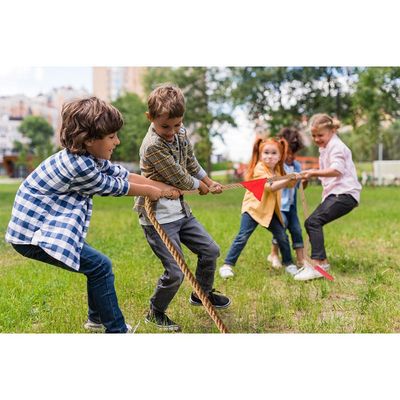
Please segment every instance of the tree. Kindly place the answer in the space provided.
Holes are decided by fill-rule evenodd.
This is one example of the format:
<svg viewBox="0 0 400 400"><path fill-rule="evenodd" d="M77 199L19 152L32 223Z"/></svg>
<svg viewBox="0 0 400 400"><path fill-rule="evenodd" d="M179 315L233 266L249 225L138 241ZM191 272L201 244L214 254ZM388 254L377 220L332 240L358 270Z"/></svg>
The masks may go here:
<svg viewBox="0 0 400 400"><path fill-rule="evenodd" d="M52 144L52 140L54 136L54 131L51 125L43 117L30 115L30 116L25 117L18 129L24 136L30 139L30 143L29 147L31 151L35 154L35 165L39 164L43 160L51 155L54 151L54 145Z"/></svg>
<svg viewBox="0 0 400 400"><path fill-rule="evenodd" d="M400 118L400 68L380 67L364 68L360 73L353 98L355 134L366 142L366 146L363 150L369 154L369 159L373 160L377 158L377 153L378 143L383 143L383 135L386 128L396 119Z"/></svg>
<svg viewBox="0 0 400 400"><path fill-rule="evenodd" d="M232 116L219 107L215 105L213 91L214 74L212 69L203 67L182 67L180 68L150 68L144 78L144 83L145 91L148 93L161 83L170 82L180 87L185 95L186 101L186 110L184 118L184 123L195 138L195 153L200 163L204 166L208 173L211 171L212 137L220 135L224 125L236 125Z"/></svg>
<svg viewBox="0 0 400 400"><path fill-rule="evenodd" d="M149 123L145 115L146 110L146 106L139 96L133 93L127 93L113 102L113 105L122 113L124 120L124 124L119 133L119 136L121 144L114 149L114 158L120 161L139 161L139 151L141 143L148 130Z"/></svg>
<svg viewBox="0 0 400 400"><path fill-rule="evenodd" d="M351 95L355 77L357 72L357 68L333 67L230 67L226 75L220 79L220 90L226 93L227 101L231 101L232 106L245 106L248 111L249 119L255 121L261 118L265 121L272 134L276 134L282 127L292 125L299 125L304 117L308 118L315 113L323 112L333 115L346 122L351 120Z"/></svg>

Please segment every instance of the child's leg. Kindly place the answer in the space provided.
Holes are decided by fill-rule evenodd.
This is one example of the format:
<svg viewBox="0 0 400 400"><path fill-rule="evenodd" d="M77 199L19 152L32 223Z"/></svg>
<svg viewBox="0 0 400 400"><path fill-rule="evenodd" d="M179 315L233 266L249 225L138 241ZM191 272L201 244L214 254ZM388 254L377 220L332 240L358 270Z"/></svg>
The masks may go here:
<svg viewBox="0 0 400 400"><path fill-rule="evenodd" d="M103 254L86 243L85 242L81 252L80 261L80 272L86 275L87 279L87 283L89 310L89 319L95 322L98 317L106 329L106 333L125 333L127 329L123 315L119 307L114 284L114 277L111 260Z"/></svg>
<svg viewBox="0 0 400 400"><path fill-rule="evenodd" d="M268 228L267 229L272 232L278 243L279 248L281 252L282 257L282 261L285 266L290 265L293 263L291 255L289 240L284 228L275 213L274 214Z"/></svg>
<svg viewBox="0 0 400 400"><path fill-rule="evenodd" d="M323 226L328 223L350 212L357 204L356 200L350 195L343 194L345 195L330 195L316 209L305 222L305 227L309 236L312 248L311 257L314 260L318 263L325 263L327 260L324 244Z"/></svg>
<svg viewBox="0 0 400 400"><path fill-rule="evenodd" d="M164 273L159 279L155 290L150 300L150 306L157 311L164 313L177 292L185 276L163 242L153 226L146 226L142 226L147 240L154 253L160 260L164 268ZM183 254L181 248L180 232L184 218L170 223L162 224L162 227L171 241L179 252L183 258Z"/></svg>
<svg viewBox="0 0 400 400"><path fill-rule="evenodd" d="M292 246L296 253L297 263L299 265L303 265L304 257L304 245L301 226L299 221L296 206L292 205L289 210L286 214L287 220L287 227L290 233L292 241Z"/></svg>
<svg viewBox="0 0 400 400"><path fill-rule="evenodd" d="M117 298L114 286L114 276L112 272L111 263L109 259L105 256L85 243L81 253L81 263L79 272L70 268L58 260L53 258L38 246L30 245L12 245L18 252L24 256L30 258L65 269L71 272L76 272L83 273L87 276L88 282L88 293L89 305L92 309L92 313L99 315L101 322L106 328L106 332L116 332L125 333L127 329L123 316L118 306Z"/></svg>
<svg viewBox="0 0 400 400"><path fill-rule="evenodd" d="M182 243L198 256L198 259L196 271L196 278L205 293L209 293L213 288L215 269L216 271L216 261L220 254L220 250L219 247L201 224L197 221L195 217L191 215L190 217L184 219L185 221L180 232L180 238Z"/></svg>
<svg viewBox="0 0 400 400"><path fill-rule="evenodd" d="M249 238L259 224L246 212L242 214L241 219L240 229L229 250L228 254L225 259L225 264L234 266L237 261Z"/></svg>

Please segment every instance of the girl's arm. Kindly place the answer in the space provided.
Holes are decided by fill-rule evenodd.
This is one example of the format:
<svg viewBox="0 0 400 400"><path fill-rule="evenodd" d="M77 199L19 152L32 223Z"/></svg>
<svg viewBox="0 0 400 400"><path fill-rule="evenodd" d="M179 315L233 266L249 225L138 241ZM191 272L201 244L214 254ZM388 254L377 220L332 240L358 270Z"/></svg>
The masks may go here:
<svg viewBox="0 0 400 400"><path fill-rule="evenodd" d="M293 187L298 179L302 179L300 174L295 174L294 176L290 175L288 175L287 179L269 183L268 181L265 185L265 190L268 192L275 192L284 188L289 187Z"/></svg>
<svg viewBox="0 0 400 400"><path fill-rule="evenodd" d="M341 176L341 173L337 170L333 168L327 168L325 169L314 169L306 170L301 172L302 177L306 179L309 179L313 177L336 177Z"/></svg>

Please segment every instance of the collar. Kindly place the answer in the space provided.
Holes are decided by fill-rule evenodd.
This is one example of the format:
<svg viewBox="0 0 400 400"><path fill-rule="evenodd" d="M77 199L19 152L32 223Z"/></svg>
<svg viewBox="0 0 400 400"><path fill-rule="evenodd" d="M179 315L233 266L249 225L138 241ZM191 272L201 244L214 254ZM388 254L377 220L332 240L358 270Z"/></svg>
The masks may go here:
<svg viewBox="0 0 400 400"><path fill-rule="evenodd" d="M335 144L336 143L340 140L336 133L331 137L331 138L328 143L326 147L324 148L319 148L319 153L322 154L331 149Z"/></svg>

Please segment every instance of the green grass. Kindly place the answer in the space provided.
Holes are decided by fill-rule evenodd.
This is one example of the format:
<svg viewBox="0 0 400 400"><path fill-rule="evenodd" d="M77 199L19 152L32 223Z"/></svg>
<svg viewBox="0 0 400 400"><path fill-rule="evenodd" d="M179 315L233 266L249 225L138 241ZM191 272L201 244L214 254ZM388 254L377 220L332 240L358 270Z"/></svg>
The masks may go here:
<svg viewBox="0 0 400 400"><path fill-rule="evenodd" d="M325 227L326 246L335 281L320 280L298 283L285 273L272 270L266 262L272 234L259 227L250 239L238 262L235 279L223 282L216 273L215 287L232 298L233 302L230 308L219 313L230 331L236 333L277 333L306 332L310 333L383 332L400 332L400 268L399 259L400 227L399 188L368 188L363 189L361 206L349 214ZM0 332L83 332L82 325L86 316L86 284L85 277L21 257L5 241L0 241ZM139 322L137 333L158 332L143 323L149 300L162 269L161 265L148 246L131 206L134 201L130 198L99 198L95 199L94 212L87 241L113 260L119 302L127 321L135 326ZM231 190L220 195L188 196L193 212L221 247L220 266L239 227L242 190ZM167 311L172 319L181 324L184 333L212 333L219 332L203 308L189 306L188 299L191 289L185 281ZM4 184L0 188L0 235L4 236L17 186ZM321 187L311 186L306 192L311 211L319 203ZM188 264L192 270L197 260L190 252L185 252Z"/></svg>

